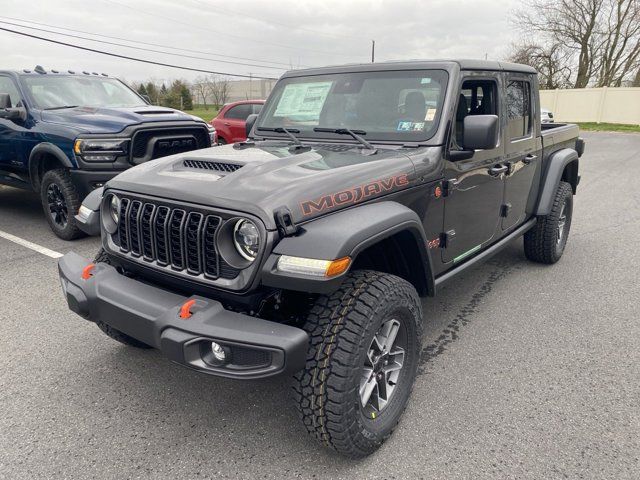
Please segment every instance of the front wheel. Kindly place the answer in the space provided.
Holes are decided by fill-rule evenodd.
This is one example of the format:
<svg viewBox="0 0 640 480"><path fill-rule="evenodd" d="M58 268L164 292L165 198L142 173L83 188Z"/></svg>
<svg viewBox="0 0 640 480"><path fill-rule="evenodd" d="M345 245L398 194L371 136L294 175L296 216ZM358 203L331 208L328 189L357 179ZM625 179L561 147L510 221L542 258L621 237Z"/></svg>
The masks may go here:
<svg viewBox="0 0 640 480"><path fill-rule="evenodd" d="M311 339L305 369L297 374L294 381L294 396L304 424L310 434L326 446L350 457L363 457L376 451L391 434L405 409L415 380L419 357L422 326L421 304L413 285L396 276L370 271L358 271L348 275L339 290L328 296L319 297L312 308L304 327Z"/></svg>
<svg viewBox="0 0 640 480"><path fill-rule="evenodd" d="M41 187L41 199L47 220L54 233L60 238L64 240L71 240L79 238L85 235L79 228L74 217L77 213L81 204L81 200L68 172L66 169L55 169L46 172L42 178Z"/></svg>

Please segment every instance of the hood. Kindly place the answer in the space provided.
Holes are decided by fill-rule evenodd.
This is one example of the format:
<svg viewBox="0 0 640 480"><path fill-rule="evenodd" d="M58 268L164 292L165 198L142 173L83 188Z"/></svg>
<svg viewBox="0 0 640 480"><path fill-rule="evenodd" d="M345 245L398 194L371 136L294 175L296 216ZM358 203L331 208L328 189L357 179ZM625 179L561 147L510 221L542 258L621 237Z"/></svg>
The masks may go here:
<svg viewBox="0 0 640 480"><path fill-rule="evenodd" d="M336 144L316 145L310 148L296 150L281 142L263 142L246 146L240 144L209 148L163 158L131 168L108 182L108 187L136 193L253 214L261 217L269 229L276 228L273 219L274 211L282 207L289 208L294 223L298 223L396 191L409 188L415 179L415 165L402 148L379 148L376 154L369 155L355 145Z"/></svg>
<svg viewBox="0 0 640 480"><path fill-rule="evenodd" d="M198 118L174 109L147 105L138 107L116 108L80 107L57 110L42 110L41 115L42 122L57 123L76 128L89 133L119 133L126 127L137 124L153 122L182 121L203 121Z"/></svg>

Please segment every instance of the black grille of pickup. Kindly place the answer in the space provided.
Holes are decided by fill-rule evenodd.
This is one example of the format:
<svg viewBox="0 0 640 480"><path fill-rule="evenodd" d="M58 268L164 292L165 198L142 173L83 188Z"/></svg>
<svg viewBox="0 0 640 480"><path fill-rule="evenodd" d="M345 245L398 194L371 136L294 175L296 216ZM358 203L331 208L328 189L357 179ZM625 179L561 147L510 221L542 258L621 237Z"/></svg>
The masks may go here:
<svg viewBox="0 0 640 480"><path fill-rule="evenodd" d="M204 212L166 206L136 199L122 198L121 203L117 244L122 252L144 262L161 267L170 267L172 270L194 276L203 276L210 279L232 279L237 277L240 271L224 261L217 251L215 236L222 222L221 217Z"/></svg>
<svg viewBox="0 0 640 480"><path fill-rule="evenodd" d="M204 148L209 146L208 131L204 128L194 128L171 129L149 130L141 130L134 133L132 141L131 154L131 160L136 163L178 153Z"/></svg>

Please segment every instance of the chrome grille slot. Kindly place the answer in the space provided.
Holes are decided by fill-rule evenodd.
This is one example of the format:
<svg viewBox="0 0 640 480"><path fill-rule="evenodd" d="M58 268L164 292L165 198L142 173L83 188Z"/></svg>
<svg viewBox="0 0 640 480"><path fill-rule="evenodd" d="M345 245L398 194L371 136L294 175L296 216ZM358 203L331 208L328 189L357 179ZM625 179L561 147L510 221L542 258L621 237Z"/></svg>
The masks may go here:
<svg viewBox="0 0 640 480"><path fill-rule="evenodd" d="M122 251L129 251L128 219L128 209L130 205L130 200L125 198L121 200L120 208L119 223L118 227L119 229L119 241Z"/></svg>
<svg viewBox="0 0 640 480"><path fill-rule="evenodd" d="M152 221L156 206L145 202L140 216L139 231L141 239L140 240L142 248L142 254L145 260L150 261L154 260L153 241L153 236Z"/></svg>
<svg viewBox="0 0 640 480"><path fill-rule="evenodd" d="M187 218L185 228L185 240L186 266L188 273L197 275L202 273L201 264L201 246L202 242L201 237L201 230L203 218L203 214L196 212L190 212Z"/></svg>
<svg viewBox="0 0 640 480"><path fill-rule="evenodd" d="M157 263L162 266L168 265L169 261L169 257L167 245L167 225L170 211L168 207L161 206L157 208L156 215L154 219L154 234Z"/></svg>
<svg viewBox="0 0 640 480"><path fill-rule="evenodd" d="M142 203L139 201L132 201L128 216L129 237L130 241L130 249L132 254L138 256L141 254L139 233L139 221L140 211Z"/></svg>
<svg viewBox="0 0 640 480"><path fill-rule="evenodd" d="M217 230L221 222L220 217L211 216L207 216L203 230L203 253L204 263L203 268L205 275L216 279L219 275L219 257L216 250L215 237Z"/></svg>
<svg viewBox="0 0 640 480"><path fill-rule="evenodd" d="M185 221L186 213L184 210L174 209L169 220L168 233L169 239L169 249L172 267L179 270L183 270L185 268L184 261L184 249L183 228Z"/></svg>

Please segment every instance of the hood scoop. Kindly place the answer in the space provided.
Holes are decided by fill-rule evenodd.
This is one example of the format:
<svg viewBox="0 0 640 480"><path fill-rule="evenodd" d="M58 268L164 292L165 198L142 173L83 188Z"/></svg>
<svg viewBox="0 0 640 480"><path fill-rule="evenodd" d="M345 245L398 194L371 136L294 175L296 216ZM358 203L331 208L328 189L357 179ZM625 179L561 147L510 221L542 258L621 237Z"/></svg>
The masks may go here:
<svg viewBox="0 0 640 480"><path fill-rule="evenodd" d="M224 162L220 162L205 160L201 160L185 159L183 162L183 167L191 169L197 169L214 171L228 173L232 173L240 169L243 165L231 163Z"/></svg>
<svg viewBox="0 0 640 480"><path fill-rule="evenodd" d="M136 114L143 115L163 115L175 113L174 111L168 109L166 110L147 110L135 111Z"/></svg>

